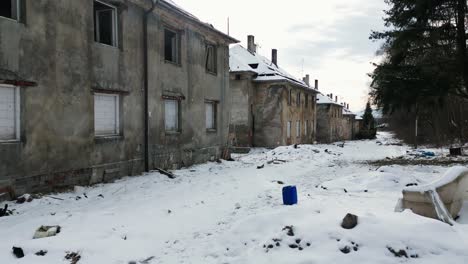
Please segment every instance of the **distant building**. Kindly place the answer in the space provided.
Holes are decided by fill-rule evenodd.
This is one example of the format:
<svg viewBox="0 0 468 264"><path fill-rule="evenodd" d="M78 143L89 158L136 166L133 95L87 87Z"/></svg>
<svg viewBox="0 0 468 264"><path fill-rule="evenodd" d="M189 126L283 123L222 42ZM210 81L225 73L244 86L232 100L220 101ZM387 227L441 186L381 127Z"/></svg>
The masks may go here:
<svg viewBox="0 0 468 264"><path fill-rule="evenodd" d="M313 143L315 139L316 123L316 96L319 92L310 86L308 76L301 80L295 78L280 67L277 55L277 50L272 50L271 60L262 56L257 53L253 36L248 36L248 49L238 45L230 48L230 94L232 105L229 132L231 143L234 147L274 147L293 144L300 144Z"/></svg>
<svg viewBox="0 0 468 264"><path fill-rule="evenodd" d="M332 94L327 95L319 94L317 102L317 141L320 143L329 143L339 141L343 139L343 122L342 122L344 106L338 103L337 95L334 99Z"/></svg>

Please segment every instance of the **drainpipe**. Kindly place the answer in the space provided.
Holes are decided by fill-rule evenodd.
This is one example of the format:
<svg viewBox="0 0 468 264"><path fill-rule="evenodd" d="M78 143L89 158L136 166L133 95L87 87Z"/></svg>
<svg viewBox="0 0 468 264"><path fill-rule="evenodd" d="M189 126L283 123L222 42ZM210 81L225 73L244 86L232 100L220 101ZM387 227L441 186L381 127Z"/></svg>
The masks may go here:
<svg viewBox="0 0 468 264"><path fill-rule="evenodd" d="M148 20L149 16L154 10L159 0L152 0L152 5L150 9L145 11L143 18L143 50L144 84L144 149L145 153L144 154L145 172L149 172L149 104L148 99L149 95L148 88L149 69L148 64Z"/></svg>

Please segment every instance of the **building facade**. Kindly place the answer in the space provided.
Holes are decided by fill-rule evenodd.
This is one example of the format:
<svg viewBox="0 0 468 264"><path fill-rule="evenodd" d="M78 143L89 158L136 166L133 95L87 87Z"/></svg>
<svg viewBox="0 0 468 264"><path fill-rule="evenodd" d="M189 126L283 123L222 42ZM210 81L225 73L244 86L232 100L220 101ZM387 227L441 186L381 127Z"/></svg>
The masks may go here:
<svg viewBox="0 0 468 264"><path fill-rule="evenodd" d="M119 177L138 174L146 169L163 168L176 168L218 158L228 141L229 111L229 44L238 42L198 19L169 1L161 1L152 9L152 1L134 0L83 0L46 0L42 1L8 0L0 3L0 193L18 195L28 192L42 192L112 180ZM149 14L145 23L145 13Z"/></svg>
<svg viewBox="0 0 468 264"><path fill-rule="evenodd" d="M230 51L230 91L232 104L229 135L233 148L264 147L273 148L279 146L295 144L311 144L315 141L316 109L316 100L317 90L310 87L308 75L304 80L299 80L289 74L278 66L277 51L273 49L271 60L259 55L256 50L253 36L249 36L247 49L239 45L232 47Z"/></svg>
<svg viewBox="0 0 468 264"><path fill-rule="evenodd" d="M343 125L343 105L339 104L337 97L333 100L333 95L326 95L319 94L317 104L317 141L320 143L330 143L338 141L343 140L343 133L344 129L342 125Z"/></svg>

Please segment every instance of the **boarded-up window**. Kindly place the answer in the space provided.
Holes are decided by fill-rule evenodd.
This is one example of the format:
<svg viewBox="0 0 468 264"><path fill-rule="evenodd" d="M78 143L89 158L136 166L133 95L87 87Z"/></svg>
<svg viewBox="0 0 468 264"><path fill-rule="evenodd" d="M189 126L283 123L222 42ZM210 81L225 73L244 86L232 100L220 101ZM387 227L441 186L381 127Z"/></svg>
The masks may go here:
<svg viewBox="0 0 468 264"><path fill-rule="evenodd" d="M20 0L0 0L0 16L16 20L19 20Z"/></svg>
<svg viewBox="0 0 468 264"><path fill-rule="evenodd" d="M206 104L205 102L206 118L206 129L209 130L216 130L216 113L217 115L216 103L212 102L207 102Z"/></svg>
<svg viewBox="0 0 468 264"><path fill-rule="evenodd" d="M0 141L19 140L19 122L20 108L19 95L19 88L15 87L10 87L0 86Z"/></svg>
<svg viewBox="0 0 468 264"><path fill-rule="evenodd" d="M292 122L290 121L288 121L287 126L287 138L291 138L291 130Z"/></svg>
<svg viewBox="0 0 468 264"><path fill-rule="evenodd" d="M300 121L296 121L296 137L300 137L301 133L301 123Z"/></svg>
<svg viewBox="0 0 468 264"><path fill-rule="evenodd" d="M178 132L179 130L179 101L175 100L171 100L167 99L169 100L165 100L165 130L169 132Z"/></svg>
<svg viewBox="0 0 468 264"><path fill-rule="evenodd" d="M94 1L94 14L95 40L96 42L112 46L117 46L117 34L118 30L117 16L117 11L116 7L98 1Z"/></svg>
<svg viewBox="0 0 468 264"><path fill-rule="evenodd" d="M307 120L305 121L304 130L304 135L307 136L308 134L309 121Z"/></svg>
<svg viewBox="0 0 468 264"><path fill-rule="evenodd" d="M94 106L95 116L95 136L105 136L120 135L120 124L119 120L120 116L119 110L120 106L120 99L119 95L109 94L95 94L94 96L95 102Z"/></svg>
<svg viewBox="0 0 468 264"><path fill-rule="evenodd" d="M211 44L207 44L206 47L206 59L205 63L206 69L207 71L213 73L217 73L217 56L216 48L215 46Z"/></svg>
<svg viewBox="0 0 468 264"><path fill-rule="evenodd" d="M174 31L165 28L164 33L164 52L165 60L168 61L178 64L180 64L180 37L178 33Z"/></svg>

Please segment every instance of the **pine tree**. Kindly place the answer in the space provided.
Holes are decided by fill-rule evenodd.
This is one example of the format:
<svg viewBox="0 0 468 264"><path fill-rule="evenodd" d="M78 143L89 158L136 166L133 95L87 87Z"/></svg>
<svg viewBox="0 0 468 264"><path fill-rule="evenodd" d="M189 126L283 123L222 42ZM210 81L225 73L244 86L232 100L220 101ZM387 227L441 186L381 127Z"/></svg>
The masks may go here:
<svg viewBox="0 0 468 264"><path fill-rule="evenodd" d="M467 5L467 0L385 0L390 7L384 19L387 30L383 32L373 32L370 38L374 40L385 40L382 49L384 56L383 62L377 65L375 70L372 74L371 95L377 105L386 113L404 109L418 112L418 108L429 108L442 102L450 95L468 98L468 73L466 25Z"/></svg>
<svg viewBox="0 0 468 264"><path fill-rule="evenodd" d="M360 132L358 136L361 139L372 139L376 137L376 135L377 131L374 117L370 102L368 102L363 116L362 115L363 121L363 123Z"/></svg>

